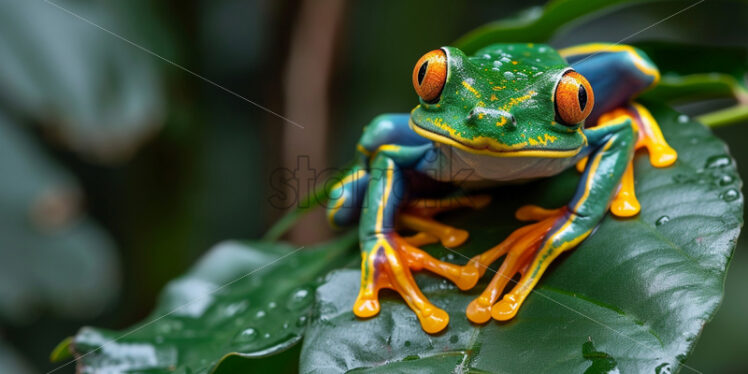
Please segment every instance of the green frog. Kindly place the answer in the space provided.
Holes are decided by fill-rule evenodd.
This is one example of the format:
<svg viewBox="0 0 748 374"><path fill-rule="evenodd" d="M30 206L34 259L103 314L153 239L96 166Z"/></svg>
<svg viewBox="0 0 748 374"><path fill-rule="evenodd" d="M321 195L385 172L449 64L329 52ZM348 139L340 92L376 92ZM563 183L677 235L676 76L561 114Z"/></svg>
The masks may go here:
<svg viewBox="0 0 748 374"><path fill-rule="evenodd" d="M657 84L660 76L655 64L641 51L628 45L590 44L559 50L540 44L496 44L485 47L469 57L457 48L445 47L429 52L417 61L411 77L420 103L408 114L387 114L376 117L364 130L356 148L356 162L331 189L327 214L333 227L358 223L362 257L360 290L352 311L360 318L374 317L381 309L377 294L382 287L397 291L416 315L424 331L435 334L448 326L449 314L427 300L415 282L411 272L425 269L446 278L462 290L473 288L492 263L504 256L502 264L482 294L467 306L466 317L476 323L513 318L554 259L587 238L608 211L621 218L637 215L640 207L635 195L632 159L636 149L647 148L652 166L667 167L677 160L677 153L667 144L654 118L645 107L634 101L637 95ZM446 184L472 188L507 182L518 183L553 176L575 165L582 173L575 195L566 206L550 209L534 206L521 207L515 214L519 220L531 222L464 265L440 261L418 247L437 241L451 249L467 241L469 233L434 220L439 212L462 207L481 208L490 199L483 195L442 198ZM505 294L504 289L518 272L522 278ZM410 236L400 235L403 229L417 233Z"/></svg>

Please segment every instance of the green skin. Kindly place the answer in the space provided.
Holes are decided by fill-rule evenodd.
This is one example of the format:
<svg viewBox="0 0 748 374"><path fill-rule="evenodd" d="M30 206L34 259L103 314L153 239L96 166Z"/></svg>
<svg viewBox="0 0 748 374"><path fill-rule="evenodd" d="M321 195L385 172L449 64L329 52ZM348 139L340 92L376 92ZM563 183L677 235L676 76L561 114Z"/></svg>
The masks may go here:
<svg viewBox="0 0 748 374"><path fill-rule="evenodd" d="M544 238L529 270L512 292L517 297L507 301L518 307L551 261L564 251L573 248L586 237L605 215L627 165L633 155L636 134L629 118L621 118L597 127L585 128L583 123L569 125L556 122L554 94L558 80L572 67L553 49L545 45L518 44L488 46L469 58L456 48L444 47L447 58L447 79L438 101L429 103L423 101L411 112L409 120L406 115L384 115L377 118L366 128L359 143L357 155L358 162L348 174L348 178L332 189L328 215L333 224L341 225L354 220L360 214L360 241L364 262L362 269L362 294L368 279L373 279L388 261L379 243L383 240L394 246L396 216L409 187L405 170L420 172L437 180L469 185L483 181L522 181L558 174L586 156L590 157L575 194L564 212ZM467 167L473 171L469 177L454 175L453 170Z"/></svg>

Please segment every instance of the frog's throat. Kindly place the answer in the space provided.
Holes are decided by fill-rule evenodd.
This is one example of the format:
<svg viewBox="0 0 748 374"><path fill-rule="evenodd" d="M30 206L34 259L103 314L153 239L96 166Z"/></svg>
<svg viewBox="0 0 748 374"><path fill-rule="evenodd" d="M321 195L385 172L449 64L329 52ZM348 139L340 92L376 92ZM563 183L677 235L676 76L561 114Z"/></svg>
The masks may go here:
<svg viewBox="0 0 748 374"><path fill-rule="evenodd" d="M576 156L583 149L584 145L574 149L566 150L523 149L519 148L515 150L511 149L498 150L494 148L490 148L493 142L496 148L507 148L507 145L502 144L489 140L489 148L477 148L471 147L452 138L428 130L418 125L411 117L409 121L409 125L411 129L421 136L432 141L452 146L470 153L476 154L487 155L495 157L533 157L556 158L568 158Z"/></svg>

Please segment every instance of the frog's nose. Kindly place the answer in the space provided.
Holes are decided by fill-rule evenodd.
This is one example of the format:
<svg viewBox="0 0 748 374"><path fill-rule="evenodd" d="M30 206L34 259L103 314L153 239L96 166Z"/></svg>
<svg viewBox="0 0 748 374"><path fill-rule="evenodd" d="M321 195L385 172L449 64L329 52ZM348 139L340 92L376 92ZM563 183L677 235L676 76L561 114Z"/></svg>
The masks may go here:
<svg viewBox="0 0 748 374"><path fill-rule="evenodd" d="M475 107L467 114L466 122L473 125L482 126L498 126L508 130L514 130L517 128L516 123L517 122L514 116L510 113L505 111L481 107Z"/></svg>

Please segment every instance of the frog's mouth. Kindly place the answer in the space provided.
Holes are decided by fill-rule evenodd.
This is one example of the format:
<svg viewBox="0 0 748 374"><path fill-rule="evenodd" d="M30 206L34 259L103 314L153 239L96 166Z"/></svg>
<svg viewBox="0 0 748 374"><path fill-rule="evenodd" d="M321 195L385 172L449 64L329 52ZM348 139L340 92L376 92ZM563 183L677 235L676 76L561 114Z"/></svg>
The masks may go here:
<svg viewBox="0 0 748 374"><path fill-rule="evenodd" d="M566 158L575 156L582 150L583 146L577 148L565 150L561 149L538 149L528 148L526 143L522 143L514 145L509 145L500 143L493 138L483 137L477 137L469 140L463 139L456 134L450 134L453 136L447 136L443 134L437 133L418 124L411 116L409 123L410 128L423 137L435 142L452 146L470 153L487 155L495 157L534 157L557 158ZM451 133L455 131L444 124L444 130Z"/></svg>

